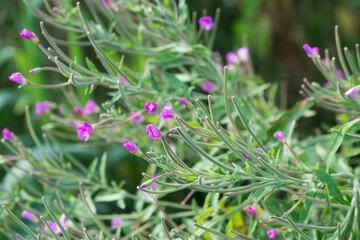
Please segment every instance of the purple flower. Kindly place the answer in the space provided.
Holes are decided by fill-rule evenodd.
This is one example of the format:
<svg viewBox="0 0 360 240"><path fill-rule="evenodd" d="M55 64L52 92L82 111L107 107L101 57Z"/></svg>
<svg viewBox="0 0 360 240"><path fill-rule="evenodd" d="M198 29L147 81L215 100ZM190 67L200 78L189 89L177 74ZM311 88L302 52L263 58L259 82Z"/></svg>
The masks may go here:
<svg viewBox="0 0 360 240"><path fill-rule="evenodd" d="M115 219L111 219L111 226L112 228L116 228L123 223L123 219L119 218L113 218Z"/></svg>
<svg viewBox="0 0 360 240"><path fill-rule="evenodd" d="M265 153L263 149L259 147L256 149L262 153Z"/></svg>
<svg viewBox="0 0 360 240"><path fill-rule="evenodd" d="M358 94L357 92L359 88L359 84L358 86L356 86L346 91L345 94L347 96L351 96L355 98L357 98Z"/></svg>
<svg viewBox="0 0 360 240"><path fill-rule="evenodd" d="M133 143L127 140L126 140L123 145L126 149L127 149L132 153L139 151L138 147Z"/></svg>
<svg viewBox="0 0 360 240"><path fill-rule="evenodd" d="M29 74L34 74L35 72L34 68L33 70L32 68L30 71L29 69Z"/></svg>
<svg viewBox="0 0 360 240"><path fill-rule="evenodd" d="M339 78L343 78L344 74L342 70L338 70L337 69L336 74Z"/></svg>
<svg viewBox="0 0 360 240"><path fill-rule="evenodd" d="M77 120L73 119L70 119L69 118L68 123L72 125L76 125L77 124Z"/></svg>
<svg viewBox="0 0 360 240"><path fill-rule="evenodd" d="M257 214L256 210L250 206L247 208L247 210L250 214L254 216L255 215Z"/></svg>
<svg viewBox="0 0 360 240"><path fill-rule="evenodd" d="M237 54L233 52L228 52L226 55L226 59L228 64L230 64L237 63L239 60Z"/></svg>
<svg viewBox="0 0 360 240"><path fill-rule="evenodd" d="M141 115L140 116L140 112L130 112L129 117L137 116L133 119L132 123L138 123L142 121L143 119Z"/></svg>
<svg viewBox="0 0 360 240"><path fill-rule="evenodd" d="M218 62L219 60L219 58L220 56L221 58L221 55L219 51L214 51L213 53L219 57L217 57L212 58L214 62Z"/></svg>
<svg viewBox="0 0 360 240"><path fill-rule="evenodd" d="M180 98L179 101L186 106L190 103L187 99L183 98Z"/></svg>
<svg viewBox="0 0 360 240"><path fill-rule="evenodd" d="M144 107L145 110L148 111L149 114L152 114L156 112L157 110L157 103L152 101L147 101Z"/></svg>
<svg viewBox="0 0 360 240"><path fill-rule="evenodd" d="M171 128L170 131L170 132L174 132L175 130L175 128Z"/></svg>
<svg viewBox="0 0 360 240"><path fill-rule="evenodd" d="M211 16L207 16L199 18L198 22L201 28L202 28L206 31L210 31L214 26L214 23Z"/></svg>
<svg viewBox="0 0 360 240"><path fill-rule="evenodd" d="M9 80L14 81L12 82L16 82L20 84L25 84L25 79L21 73L19 72L15 72L17 73L12 73L10 77L9 75Z"/></svg>
<svg viewBox="0 0 360 240"><path fill-rule="evenodd" d="M143 184L138 188L141 189L146 188L148 185Z"/></svg>
<svg viewBox="0 0 360 240"><path fill-rule="evenodd" d="M203 91L213 91L215 86L215 83L214 83L210 81L205 81L203 84L203 88L202 86Z"/></svg>
<svg viewBox="0 0 360 240"><path fill-rule="evenodd" d="M237 56L240 60L241 61L246 62L248 59L249 55L249 51L247 47L241 47L243 48L239 48L237 51Z"/></svg>
<svg viewBox="0 0 360 240"><path fill-rule="evenodd" d="M243 155L245 159L251 159L251 157L245 153Z"/></svg>
<svg viewBox="0 0 360 240"><path fill-rule="evenodd" d="M157 186L157 183L154 181L151 186L152 189L155 190ZM159 174L157 173L152 177L155 178L159 176Z"/></svg>
<svg viewBox="0 0 360 240"><path fill-rule="evenodd" d="M22 217L29 220L36 220L36 218L34 214L26 210L23 210L22 214L21 212L21 217Z"/></svg>
<svg viewBox="0 0 360 240"><path fill-rule="evenodd" d="M78 106L74 106L73 111L78 114L81 115L83 114L83 112L82 108Z"/></svg>
<svg viewBox="0 0 360 240"><path fill-rule="evenodd" d="M331 83L329 82L327 82L323 84L323 88L327 88L331 87Z"/></svg>
<svg viewBox="0 0 360 240"><path fill-rule="evenodd" d="M308 56L308 57L312 58L314 54L317 55L319 55L320 54L319 49L318 47L311 48L308 44L304 44L303 47L303 48L306 52Z"/></svg>
<svg viewBox="0 0 360 240"><path fill-rule="evenodd" d="M61 235L62 233L60 228L56 223L51 221L47 221L47 222L51 228L56 234ZM63 213L60 218L59 221L62 227L65 229L67 228L66 219L66 217L64 213ZM44 229L46 232L50 232L50 231L46 225L44 228Z"/></svg>
<svg viewBox="0 0 360 240"><path fill-rule="evenodd" d="M160 138L161 134L161 131L157 128L154 126L150 124L148 126L147 124L146 131L150 138L155 140L159 138Z"/></svg>
<svg viewBox="0 0 360 240"><path fill-rule="evenodd" d="M269 238L271 239L275 238L277 234L277 230L276 229L272 229L266 232Z"/></svg>
<svg viewBox="0 0 360 240"><path fill-rule="evenodd" d="M84 121L83 120L83 124L77 126L76 129L76 130L78 134L78 138L82 140L85 140L86 143L89 139L90 135L91 134L93 129L91 125L88 123Z"/></svg>
<svg viewBox="0 0 360 240"><path fill-rule="evenodd" d="M119 81L124 82L122 83L127 83L127 81L121 74L119 77Z"/></svg>
<svg viewBox="0 0 360 240"><path fill-rule="evenodd" d="M286 140L284 136L282 131L277 131L273 134L273 138L274 137L281 141L281 142L285 142Z"/></svg>
<svg viewBox="0 0 360 240"><path fill-rule="evenodd" d="M6 140L10 140L14 139L13 133L8 129L6 128L5 127L2 131L3 138Z"/></svg>
<svg viewBox="0 0 360 240"><path fill-rule="evenodd" d="M35 109L36 107L35 111L36 115L40 115L45 112L47 112L50 108L51 107L51 103L49 101L46 101L42 102L36 102L35 105Z"/></svg>
<svg viewBox="0 0 360 240"><path fill-rule="evenodd" d="M323 58L321 61L324 66L327 67L328 67L328 62L326 58Z"/></svg>
<svg viewBox="0 0 360 240"><path fill-rule="evenodd" d="M23 29L20 34L21 37L26 39L33 40L31 39L36 39L36 38L35 34L26 29Z"/></svg>
<svg viewBox="0 0 360 240"><path fill-rule="evenodd" d="M167 106L164 106L161 114L160 115L163 120L166 120L170 118L174 118L175 117L175 113L173 109L170 105L165 105Z"/></svg>
<svg viewBox="0 0 360 240"><path fill-rule="evenodd" d="M89 115L95 112L97 107L96 103L92 100L88 100L83 110L83 114L88 115Z"/></svg>

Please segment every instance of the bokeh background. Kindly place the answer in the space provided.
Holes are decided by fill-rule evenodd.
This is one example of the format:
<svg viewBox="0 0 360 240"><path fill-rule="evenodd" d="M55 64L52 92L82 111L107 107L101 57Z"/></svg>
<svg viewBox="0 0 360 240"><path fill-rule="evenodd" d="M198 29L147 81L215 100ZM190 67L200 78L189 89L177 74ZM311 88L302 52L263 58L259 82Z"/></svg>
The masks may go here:
<svg viewBox="0 0 360 240"><path fill-rule="evenodd" d="M304 42L322 49L329 48L331 57L335 55L334 34L334 26L339 25L343 45L353 49L360 37L360 0L354 0L202 0L192 1L188 1L190 11L198 11L200 16L204 10L207 15L214 15L216 8L221 8L221 16L214 50L221 51L223 58L226 53L243 46L242 36L246 33L256 74L268 82L274 82L279 84L281 91L286 97L286 101L278 102L285 108L289 108L302 98L299 93L301 83L304 77L323 84L324 80L308 58L302 48ZM46 91L29 87L17 89L18 85L8 81L8 76L14 72L27 73L29 69L37 67L50 65L44 55L29 41L25 41L18 36L23 27L40 34L39 20L34 17L21 0L0 0L0 112L0 129L7 127L17 134L27 146L33 147L25 122L24 115L25 106L29 105L32 110L36 101L44 101L50 98L54 101L62 101L62 95L56 91ZM141 178L140 172L144 170L147 164L141 160L135 161L117 146L108 146L105 150L109 151L109 179L119 181L126 178L128 190L134 191ZM299 127L303 134L313 134L315 127L320 127L319 122L334 124L330 113L323 110L316 109L319 113L316 117L305 119ZM85 149L81 150L81 146L70 142L65 147L70 151L75 152L86 161L90 162L93 157L100 156L102 150L89 152ZM58 77L48 73L41 73L33 76L28 75L30 80L34 80L38 83L45 83L49 78ZM67 50L70 56L81 56L85 54L80 48L72 47ZM35 128L40 132L41 125L49 121L49 117L43 114L36 123ZM43 8L41 0L31 0L38 8ZM137 69L137 60L127 64L133 69ZM0 182L6 174L0 169ZM64 37L71 40L75 37L70 33ZM57 35L57 30L49 27L50 32ZM0 153L5 153L5 149L0 145ZM88 96L81 99L85 104L87 98L95 96Z"/></svg>

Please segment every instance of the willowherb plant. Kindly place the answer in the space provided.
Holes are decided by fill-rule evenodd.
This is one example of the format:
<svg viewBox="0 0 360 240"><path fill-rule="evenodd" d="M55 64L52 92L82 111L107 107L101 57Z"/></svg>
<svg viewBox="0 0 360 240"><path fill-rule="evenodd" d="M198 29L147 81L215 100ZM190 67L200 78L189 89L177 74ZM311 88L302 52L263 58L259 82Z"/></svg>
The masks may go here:
<svg viewBox="0 0 360 240"><path fill-rule="evenodd" d="M350 165L350 158L358 155L357 139L359 104L357 97L360 67L359 45L356 46L356 59L346 47L342 52L337 27L335 32L340 68L326 49L323 60L318 48L306 44L302 47L329 83L324 87L306 80L302 92L307 98L286 112L275 105L276 86L264 82L254 74L247 45L226 54L226 65L222 60L221 54L212 50L220 11L214 17L191 15L184 1L87 0L73 4L67 1L44 1L45 12L34 7L28 0L23 0L30 10L44 22L40 22L43 37L26 29L21 32L20 36L33 42L48 58L52 65L29 70L29 75L44 71L54 71L67 80L41 85L30 81L21 73L13 73L8 79L21 85L62 90L67 102L57 103L50 100L36 103L35 115L50 114L51 122L43 126L42 140L37 135L29 108L25 109L29 132L39 151L26 148L11 129L4 128L2 142L9 152L0 156L1 166L8 172L0 188L3 211L1 221L3 236L12 239L180 239L358 239L360 235L359 213L359 164ZM64 139L79 140L91 151L100 145L112 145L129 151L134 157L133 162L142 158L149 164L136 193L125 191L123 183L109 182L106 169L107 153L94 160L89 167L64 147ZM295 130L297 122L308 114L314 103L338 113L338 125L326 133L299 139ZM83 106L73 88L82 88L86 94L100 91L108 93L109 99L103 102L90 100ZM76 33L79 40L71 42L51 36L45 27L50 24L60 30ZM64 48L75 45L86 48L87 57L84 66L81 60L69 58ZM168 197L171 193L182 191L187 195L182 202L171 201ZM126 65L128 58L135 58L139 63L136 71ZM195 199L196 192L204 193L205 199ZM91 59L90 46L96 56ZM106 209L100 209L105 205L112 206Z"/></svg>

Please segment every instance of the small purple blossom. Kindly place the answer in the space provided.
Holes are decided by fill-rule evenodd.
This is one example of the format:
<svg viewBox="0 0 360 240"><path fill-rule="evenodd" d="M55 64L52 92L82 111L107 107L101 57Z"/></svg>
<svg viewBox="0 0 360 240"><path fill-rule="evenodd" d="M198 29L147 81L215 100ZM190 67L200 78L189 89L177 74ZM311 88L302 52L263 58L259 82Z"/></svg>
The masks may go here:
<svg viewBox="0 0 360 240"><path fill-rule="evenodd" d="M78 106L74 106L73 111L79 115L82 115L83 113L83 112L82 108Z"/></svg>
<svg viewBox="0 0 360 240"><path fill-rule="evenodd" d="M131 153L138 152L139 150L137 146L133 143L127 140L126 140L123 145L126 149L128 149Z"/></svg>
<svg viewBox="0 0 360 240"><path fill-rule="evenodd" d="M140 114L140 112L130 112L129 117L137 116L133 119L132 123L138 123L142 121L143 119L143 118Z"/></svg>
<svg viewBox="0 0 360 240"><path fill-rule="evenodd" d="M239 48L237 51L237 57L238 57L240 61L245 62L248 60L249 56L249 51L247 47L241 47L243 48Z"/></svg>
<svg viewBox="0 0 360 240"><path fill-rule="evenodd" d="M28 74L29 73L30 74L34 74L36 72L34 71L36 70L33 69L29 70Z"/></svg>
<svg viewBox="0 0 360 240"><path fill-rule="evenodd" d="M190 103L187 99L183 98L180 98L179 100L182 104L186 106Z"/></svg>
<svg viewBox="0 0 360 240"><path fill-rule="evenodd" d="M25 84L25 79L21 73L19 72L15 72L17 73L13 73L9 76L9 80L10 80L14 82L16 82L20 84Z"/></svg>
<svg viewBox="0 0 360 240"><path fill-rule="evenodd" d="M324 66L327 67L328 67L328 62L326 58L323 58L321 61Z"/></svg>
<svg viewBox="0 0 360 240"><path fill-rule="evenodd" d="M119 77L119 81L124 82L122 83L127 83L127 81L121 74Z"/></svg>
<svg viewBox="0 0 360 240"><path fill-rule="evenodd" d="M101 0L103 5L104 5L104 7L108 9L109 8L111 4L110 0Z"/></svg>
<svg viewBox="0 0 360 240"><path fill-rule="evenodd" d="M92 127L93 126L88 123L84 121L83 120L83 124L77 126L76 129L76 130L78 134L78 138L85 141L86 142L88 141L93 129Z"/></svg>
<svg viewBox="0 0 360 240"><path fill-rule="evenodd" d="M203 88L202 86L203 91L213 91L215 87L215 83L210 81L205 81L203 84Z"/></svg>
<svg viewBox="0 0 360 240"><path fill-rule="evenodd" d="M151 139L155 140L159 138L160 138L161 134L162 134L160 130L154 126L150 124L148 126L147 124L146 131L147 133Z"/></svg>
<svg viewBox="0 0 360 240"><path fill-rule="evenodd" d="M250 206L247 208L247 211L253 216L257 214L256 210Z"/></svg>
<svg viewBox="0 0 360 240"><path fill-rule="evenodd" d="M21 214L21 218L22 217L29 220L36 220L36 219L35 215L27 210L23 210Z"/></svg>
<svg viewBox="0 0 360 240"><path fill-rule="evenodd" d="M175 113L172 107L173 106L167 105L165 106L164 106L161 114L160 115L163 120L167 120L168 119L173 118L175 117Z"/></svg>
<svg viewBox="0 0 360 240"><path fill-rule="evenodd" d="M23 29L20 34L20 37L31 40L33 39L37 39L36 38L35 34L26 29Z"/></svg>
<svg viewBox="0 0 360 240"><path fill-rule="evenodd" d="M111 226L112 228L116 228L123 223L123 219L119 218L115 218L111 219Z"/></svg>
<svg viewBox="0 0 360 240"><path fill-rule="evenodd" d="M170 132L174 132L175 130L175 128L171 128L170 131Z"/></svg>
<svg viewBox="0 0 360 240"><path fill-rule="evenodd" d="M342 70L338 70L337 69L336 74L339 78L343 78L344 76L344 74Z"/></svg>
<svg viewBox="0 0 360 240"><path fill-rule="evenodd" d="M206 31L210 31L214 26L214 23L211 16L207 16L199 18L198 22L201 28L202 28Z"/></svg>
<svg viewBox="0 0 360 240"><path fill-rule="evenodd" d="M56 234L61 235L62 233L60 228L56 223L51 221L47 221L47 222L51 228ZM66 217L64 213L63 213L60 218L59 221L62 227L65 229L67 228L66 219ZM50 232L50 231L46 225L44 228L44 229L46 232Z"/></svg>
<svg viewBox="0 0 360 240"><path fill-rule="evenodd" d="M251 159L251 157L245 153L243 155L245 159Z"/></svg>
<svg viewBox="0 0 360 240"><path fill-rule="evenodd" d="M237 63L239 60L237 54L233 52L228 52L226 55L226 60L228 64L230 64Z"/></svg>
<svg viewBox="0 0 360 240"><path fill-rule="evenodd" d="M45 101L43 102L36 102L35 105L35 109L36 107L35 111L36 115L41 115L43 113L48 112L51 106L51 103L49 101Z"/></svg>
<svg viewBox="0 0 360 240"><path fill-rule="evenodd" d="M266 232L269 238L271 239L275 238L277 234L277 230L276 229L272 229Z"/></svg>
<svg viewBox="0 0 360 240"><path fill-rule="evenodd" d="M151 186L152 189L155 190L157 186L157 183L154 181ZM159 176L159 174L157 173L152 177L155 178Z"/></svg>
<svg viewBox="0 0 360 240"><path fill-rule="evenodd" d="M325 82L327 83L324 83L322 87L324 88L328 88L331 87L331 83L329 82Z"/></svg>
<svg viewBox="0 0 360 240"><path fill-rule="evenodd" d="M351 96L355 98L357 98L358 94L357 91L359 90L359 86L360 85L356 86L346 91L345 94L347 96Z"/></svg>
<svg viewBox="0 0 360 240"><path fill-rule="evenodd" d="M157 110L157 103L153 101L147 101L144 107L145 110L148 111L149 114L152 114L156 112Z"/></svg>
<svg viewBox="0 0 360 240"><path fill-rule="evenodd" d="M262 153L265 153L263 149L259 147L256 149Z"/></svg>
<svg viewBox="0 0 360 240"><path fill-rule="evenodd" d="M97 107L96 103L92 100L88 100L83 110L83 114L88 115L89 115L95 112Z"/></svg>
<svg viewBox="0 0 360 240"><path fill-rule="evenodd" d="M138 188L141 189L146 188L148 185L143 184Z"/></svg>
<svg viewBox="0 0 360 240"><path fill-rule="evenodd" d="M303 48L306 52L308 56L308 57L312 58L314 54L317 55L319 55L320 54L319 49L318 47L311 48L308 44L304 44L303 47Z"/></svg>
<svg viewBox="0 0 360 240"><path fill-rule="evenodd" d="M4 128L2 131L3 138L6 140L10 140L14 139L14 135L13 134L8 128Z"/></svg>
<svg viewBox="0 0 360 240"><path fill-rule="evenodd" d="M284 136L282 131L277 131L273 134L273 138L274 137L281 141L281 142L285 142L286 140Z"/></svg>

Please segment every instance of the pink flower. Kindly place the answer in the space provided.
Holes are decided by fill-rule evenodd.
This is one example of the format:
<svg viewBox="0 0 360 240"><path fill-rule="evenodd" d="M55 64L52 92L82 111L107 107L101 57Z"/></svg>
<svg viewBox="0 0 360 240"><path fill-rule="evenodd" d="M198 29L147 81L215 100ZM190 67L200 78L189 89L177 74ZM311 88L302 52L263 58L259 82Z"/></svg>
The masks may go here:
<svg viewBox="0 0 360 240"><path fill-rule="evenodd" d="M45 112L47 112L50 108L51 107L51 103L49 101L46 101L42 102L36 102L35 105L35 109L36 107L35 111L36 115L40 115Z"/></svg>
<svg viewBox="0 0 360 240"><path fill-rule="evenodd" d="M8 129L6 128L5 127L2 131L3 138L6 140L10 140L14 139L13 133Z"/></svg>
<svg viewBox="0 0 360 240"><path fill-rule="evenodd" d="M241 47L243 48L239 48L237 51L237 57L238 57L240 61L245 62L248 60L249 56L249 51L247 47Z"/></svg>
<svg viewBox="0 0 360 240"><path fill-rule="evenodd" d="M327 82L323 84L323 88L327 88L331 87L331 83L329 82Z"/></svg>
<svg viewBox="0 0 360 240"><path fill-rule="evenodd" d="M183 98L180 98L179 101L186 106L190 103L187 99Z"/></svg>
<svg viewBox="0 0 360 240"><path fill-rule="evenodd" d="M328 62L326 58L323 58L321 61L324 66L327 67L328 67Z"/></svg>
<svg viewBox="0 0 360 240"><path fill-rule="evenodd" d="M210 31L214 26L214 23L211 16L207 16L199 18L198 22L201 28L202 28L206 31Z"/></svg>
<svg viewBox="0 0 360 240"><path fill-rule="evenodd" d="M251 157L245 153L243 155L245 159L251 159Z"/></svg>
<svg viewBox="0 0 360 240"><path fill-rule="evenodd" d="M74 106L73 111L78 114L81 115L83 114L83 112L82 108L78 106Z"/></svg>
<svg viewBox="0 0 360 240"><path fill-rule="evenodd" d="M273 135L273 137L277 138L279 140L284 143L286 140L284 136L282 131L276 131Z"/></svg>
<svg viewBox="0 0 360 240"><path fill-rule="evenodd" d="M165 105L167 106L164 106L161 114L160 115L163 120L166 120L170 118L174 118L175 117L175 113L173 109L170 105Z"/></svg>
<svg viewBox="0 0 360 240"><path fill-rule="evenodd" d="M78 138L82 140L85 140L86 143L89 139L90 135L91 134L93 129L92 127L93 126L88 123L84 121L83 120L83 124L77 126L76 130L78 134Z"/></svg>
<svg viewBox="0 0 360 240"><path fill-rule="evenodd" d="M219 57L216 57L212 58L214 62L218 62L220 60L221 56L220 52L218 51L214 51L213 53Z"/></svg>
<svg viewBox="0 0 360 240"><path fill-rule="evenodd" d="M210 81L205 81L203 84L203 88L202 86L203 91L213 91L215 86L215 83L214 83Z"/></svg>
<svg viewBox="0 0 360 240"><path fill-rule="evenodd" d="M151 186L152 189L155 190L157 186L157 183L154 181ZM157 173L152 177L155 178L159 176L159 174Z"/></svg>
<svg viewBox="0 0 360 240"><path fill-rule="evenodd" d="M123 219L119 218L113 218L115 219L111 219L111 226L112 228L116 228L123 223Z"/></svg>
<svg viewBox="0 0 360 240"><path fill-rule="evenodd" d="M277 230L276 229L272 229L268 231L267 230L267 234L270 239L271 239L275 238L277 234Z"/></svg>
<svg viewBox="0 0 360 240"><path fill-rule="evenodd" d="M174 132L175 130L175 128L171 128L170 131L170 132Z"/></svg>
<svg viewBox="0 0 360 240"><path fill-rule="evenodd" d="M139 150L137 146L133 143L127 140L126 140L123 145L126 149L128 149L131 153L138 152Z"/></svg>
<svg viewBox="0 0 360 240"><path fill-rule="evenodd" d="M140 112L130 112L129 117L137 116L133 119L132 123L138 123L142 121L143 119L143 118L140 114Z"/></svg>
<svg viewBox="0 0 360 240"><path fill-rule="evenodd" d="M92 100L88 100L83 110L83 114L88 115L89 115L95 112L97 107L96 103Z"/></svg>
<svg viewBox="0 0 360 240"><path fill-rule="evenodd" d="M36 38L35 34L26 29L23 29L21 33L20 34L21 37L26 39L33 40L31 39L36 39Z"/></svg>
<svg viewBox="0 0 360 240"><path fill-rule="evenodd" d="M233 52L228 52L226 55L226 59L228 64L238 63L239 60L237 54Z"/></svg>
<svg viewBox="0 0 360 240"><path fill-rule="evenodd" d="M254 216L255 215L257 214L256 210L250 206L247 208L247 210L250 214Z"/></svg>
<svg viewBox="0 0 360 240"><path fill-rule="evenodd" d="M157 110L157 103L152 101L147 101L144 107L145 110L148 111L149 114L152 114L156 112Z"/></svg>
<svg viewBox="0 0 360 240"><path fill-rule="evenodd" d="M121 74L119 77L119 81L124 82L122 83L127 83L127 81Z"/></svg>
<svg viewBox="0 0 360 240"><path fill-rule="evenodd" d="M36 218L34 214L26 210L23 210L21 214L21 218L22 217L29 220L36 220Z"/></svg>
<svg viewBox="0 0 360 240"><path fill-rule="evenodd" d="M308 56L308 57L312 58L315 55L316 56L320 54L319 49L318 47L311 48L308 44L304 44L303 47L303 48L306 52Z"/></svg>
<svg viewBox="0 0 360 240"><path fill-rule="evenodd" d="M342 70L338 70L337 69L336 74L339 78L343 78L344 74Z"/></svg>
<svg viewBox="0 0 360 240"><path fill-rule="evenodd" d="M263 149L259 147L256 149L262 153L265 153Z"/></svg>
<svg viewBox="0 0 360 240"><path fill-rule="evenodd" d="M20 84L25 84L25 79L21 73L19 72L15 72L17 73L12 73L10 77L9 75L9 80L14 81L12 82L16 82Z"/></svg>
<svg viewBox="0 0 360 240"><path fill-rule="evenodd" d="M146 131L150 138L155 140L159 138L160 138L161 134L162 135L160 130L154 126L150 124L148 126L147 124Z"/></svg>
<svg viewBox="0 0 360 240"><path fill-rule="evenodd" d="M61 235L62 233L60 228L56 223L51 221L47 221L47 222L51 228L56 234ZM66 217L64 213L63 213L60 218L59 221L62 227L65 229L67 228L66 219ZM46 225L44 228L44 229L46 232L50 232L50 231Z"/></svg>
<svg viewBox="0 0 360 240"><path fill-rule="evenodd" d="M345 94L347 96L351 96L355 98L357 98L358 93L356 92L359 90L359 86L360 85L356 86L346 91Z"/></svg>
<svg viewBox="0 0 360 240"><path fill-rule="evenodd" d="M146 188L148 185L143 184L138 188L141 189Z"/></svg>

